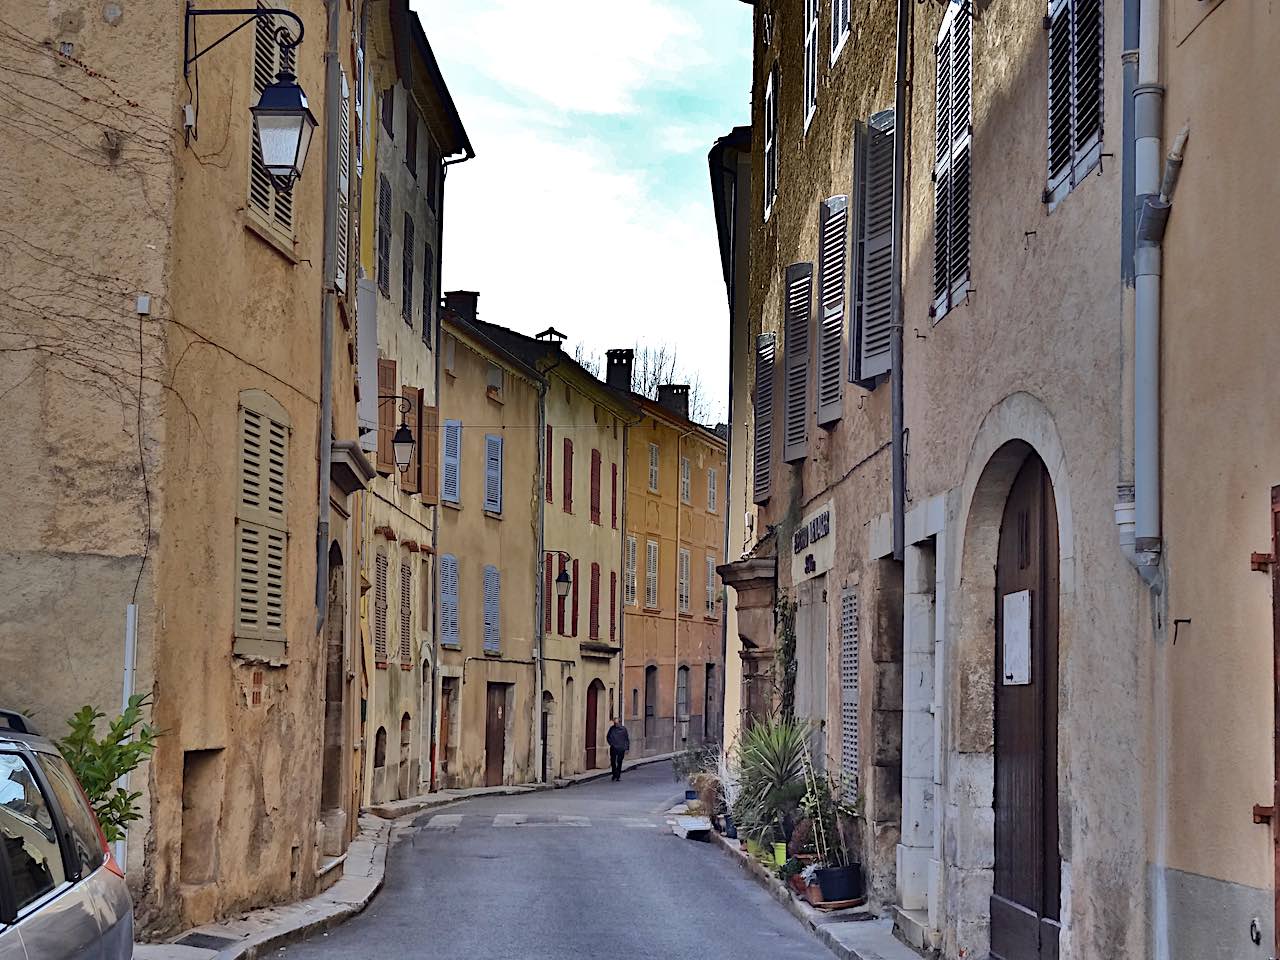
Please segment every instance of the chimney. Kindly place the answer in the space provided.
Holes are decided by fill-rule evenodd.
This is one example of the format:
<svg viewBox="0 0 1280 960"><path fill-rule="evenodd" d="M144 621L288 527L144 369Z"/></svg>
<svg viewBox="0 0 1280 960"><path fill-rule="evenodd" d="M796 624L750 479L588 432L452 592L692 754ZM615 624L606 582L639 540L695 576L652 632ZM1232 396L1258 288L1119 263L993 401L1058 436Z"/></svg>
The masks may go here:
<svg viewBox="0 0 1280 960"><path fill-rule="evenodd" d="M606 383L612 388L628 393L632 392L632 384L634 353L634 349L612 349L607 351Z"/></svg>
<svg viewBox="0 0 1280 960"><path fill-rule="evenodd" d="M445 293L446 307L465 321L476 322L478 313L477 306L479 293L472 291L451 291Z"/></svg>
<svg viewBox="0 0 1280 960"><path fill-rule="evenodd" d="M665 408L677 414L684 419L688 420L688 407L689 385L664 384L658 386L658 403Z"/></svg>

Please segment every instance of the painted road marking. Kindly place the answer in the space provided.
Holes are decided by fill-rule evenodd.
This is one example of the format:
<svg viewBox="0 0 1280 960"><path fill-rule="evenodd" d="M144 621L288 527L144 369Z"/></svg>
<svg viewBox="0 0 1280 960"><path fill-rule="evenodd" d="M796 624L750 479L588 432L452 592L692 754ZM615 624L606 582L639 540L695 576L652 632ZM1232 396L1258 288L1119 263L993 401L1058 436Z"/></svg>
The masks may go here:
<svg viewBox="0 0 1280 960"><path fill-rule="evenodd" d="M463 818L462 814L440 814L432 817L425 826L430 829L449 829L456 828L460 825Z"/></svg>
<svg viewBox="0 0 1280 960"><path fill-rule="evenodd" d="M591 824L590 818L583 816L577 816L559 815L556 821L561 825L579 827L589 827Z"/></svg>
<svg viewBox="0 0 1280 960"><path fill-rule="evenodd" d="M500 814L493 817L492 825L495 827L514 827L524 824L529 820L526 814Z"/></svg>

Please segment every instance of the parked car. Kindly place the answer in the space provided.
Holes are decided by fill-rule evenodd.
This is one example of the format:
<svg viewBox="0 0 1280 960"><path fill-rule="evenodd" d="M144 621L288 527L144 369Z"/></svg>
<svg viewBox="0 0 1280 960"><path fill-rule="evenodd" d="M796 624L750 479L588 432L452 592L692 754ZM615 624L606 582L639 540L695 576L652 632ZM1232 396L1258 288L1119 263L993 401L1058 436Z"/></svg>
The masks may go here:
<svg viewBox="0 0 1280 960"><path fill-rule="evenodd" d="M0 709L0 960L130 960L133 954L133 907L126 883L78 780L53 743L37 733L25 716Z"/></svg>

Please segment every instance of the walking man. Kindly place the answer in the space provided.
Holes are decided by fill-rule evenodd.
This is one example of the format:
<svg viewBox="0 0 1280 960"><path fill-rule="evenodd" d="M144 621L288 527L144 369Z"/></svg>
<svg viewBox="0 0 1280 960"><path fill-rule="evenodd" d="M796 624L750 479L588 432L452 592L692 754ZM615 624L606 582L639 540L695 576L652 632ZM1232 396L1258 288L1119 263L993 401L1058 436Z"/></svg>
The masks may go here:
<svg viewBox="0 0 1280 960"><path fill-rule="evenodd" d="M606 737L609 748L611 769L613 781L619 781L621 776L623 760L630 747L629 734L620 717L614 717Z"/></svg>

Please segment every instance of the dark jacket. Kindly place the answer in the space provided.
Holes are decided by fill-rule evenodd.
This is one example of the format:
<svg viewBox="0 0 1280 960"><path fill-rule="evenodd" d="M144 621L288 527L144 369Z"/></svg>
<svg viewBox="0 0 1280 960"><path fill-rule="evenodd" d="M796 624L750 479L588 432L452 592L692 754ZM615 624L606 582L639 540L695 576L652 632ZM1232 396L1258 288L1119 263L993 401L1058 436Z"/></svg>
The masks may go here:
<svg viewBox="0 0 1280 960"><path fill-rule="evenodd" d="M629 734L625 726L620 724L616 725L611 725L608 730L606 739L608 744L612 749L620 751L624 753L629 751L630 745Z"/></svg>

